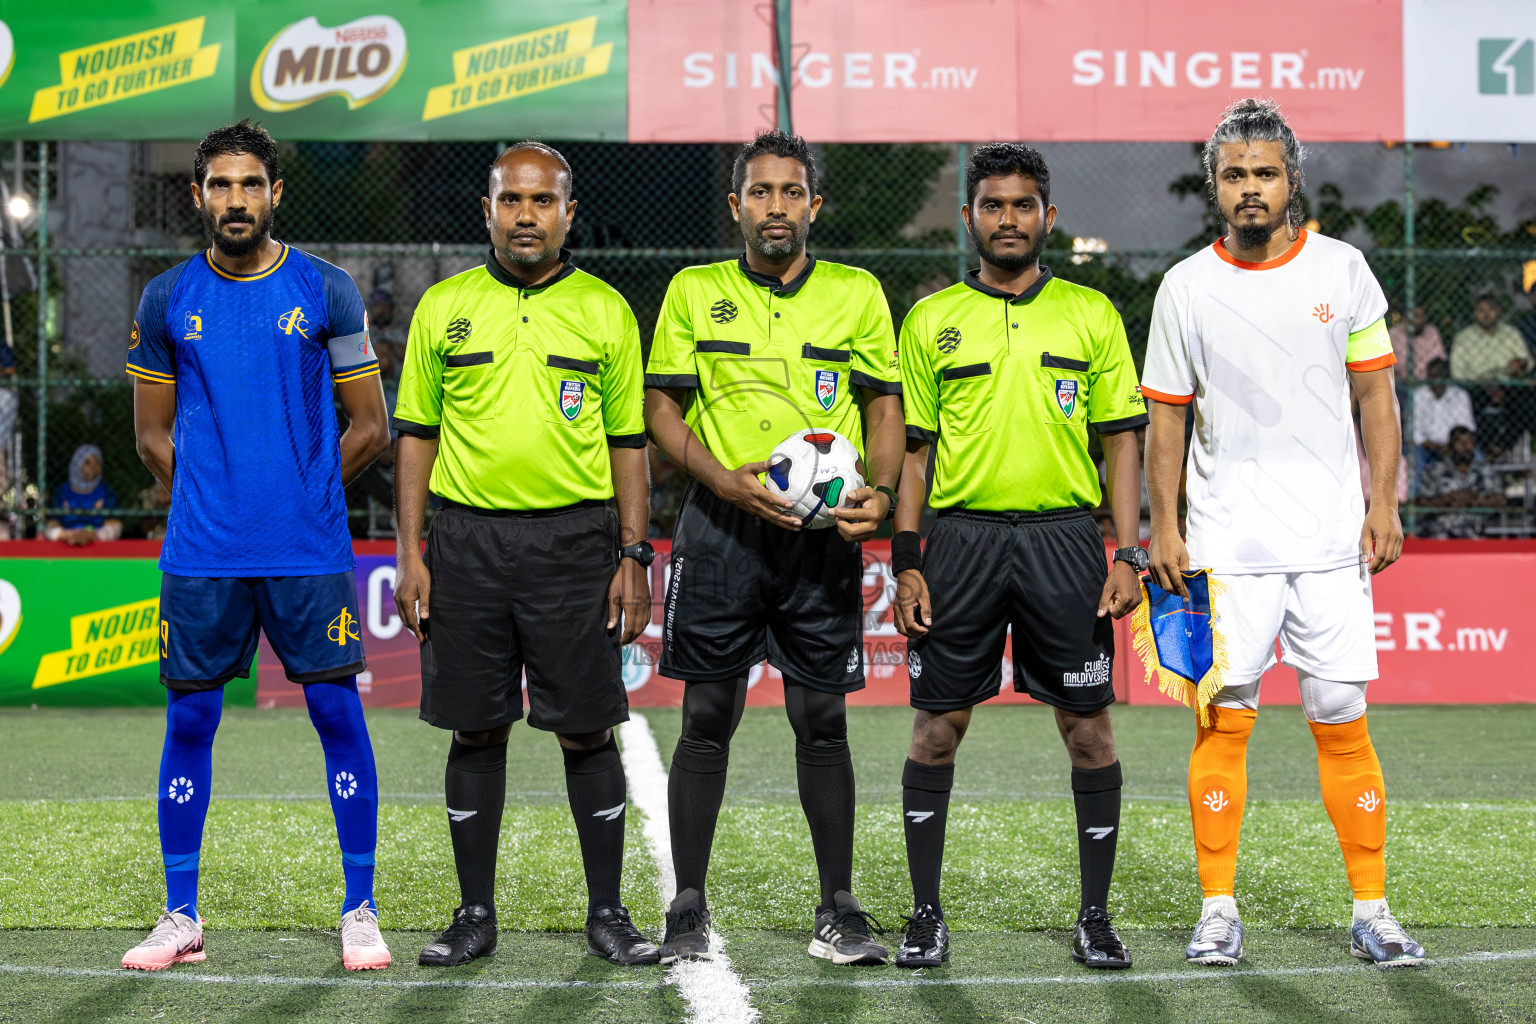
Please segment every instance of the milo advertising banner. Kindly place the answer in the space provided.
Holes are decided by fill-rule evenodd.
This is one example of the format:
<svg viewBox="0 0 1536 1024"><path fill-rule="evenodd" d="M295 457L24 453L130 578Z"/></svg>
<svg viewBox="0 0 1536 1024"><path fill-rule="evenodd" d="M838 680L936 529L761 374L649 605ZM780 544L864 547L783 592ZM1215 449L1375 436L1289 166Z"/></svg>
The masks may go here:
<svg viewBox="0 0 1536 1024"><path fill-rule="evenodd" d="M162 624L159 614L160 573L154 558L0 558L0 707L164 705L166 697L159 680L159 653ZM225 692L228 703L254 705L255 679L230 681Z"/></svg>
<svg viewBox="0 0 1536 1024"><path fill-rule="evenodd" d="M63 139L186 139L245 115L260 119L280 140L509 139L527 136L623 140L626 136L627 25L625 0L567 0L555 6L520 0L227 0L192 4L178 0L75 0L62 4L0 0L0 64L11 69L0 82L0 137Z"/></svg>

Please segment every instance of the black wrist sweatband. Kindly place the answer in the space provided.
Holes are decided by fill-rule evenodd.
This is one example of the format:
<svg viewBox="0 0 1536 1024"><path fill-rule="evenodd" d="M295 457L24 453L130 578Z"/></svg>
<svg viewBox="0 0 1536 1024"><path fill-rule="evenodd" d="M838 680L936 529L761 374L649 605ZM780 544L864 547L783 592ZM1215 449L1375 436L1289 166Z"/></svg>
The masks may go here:
<svg viewBox="0 0 1536 1024"><path fill-rule="evenodd" d="M920 534L915 531L902 531L894 534L891 541L892 560L891 565L893 574L898 575L905 570L920 570L922 563Z"/></svg>

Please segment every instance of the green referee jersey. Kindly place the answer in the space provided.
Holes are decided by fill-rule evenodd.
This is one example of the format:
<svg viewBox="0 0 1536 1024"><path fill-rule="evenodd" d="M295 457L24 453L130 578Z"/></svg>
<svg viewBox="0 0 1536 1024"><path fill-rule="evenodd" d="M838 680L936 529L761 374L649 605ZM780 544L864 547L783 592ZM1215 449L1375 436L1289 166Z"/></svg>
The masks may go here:
<svg viewBox="0 0 1536 1024"><path fill-rule="evenodd" d="M613 496L608 448L644 448L642 359L636 320L622 295L602 281L573 267L562 249L563 268L539 287L527 287L489 255L484 265L435 284L423 296L411 324L393 424L399 432L441 441L430 479L431 492L462 504L491 509L550 509Z"/></svg>
<svg viewBox="0 0 1536 1024"><path fill-rule="evenodd" d="M905 319L900 342L905 417L908 436L935 444L936 459L930 503L933 508L964 508L992 511L1034 511L1098 505L1101 495L1097 469L1089 453L1088 428L1103 434L1135 429L1148 423L1121 317L1103 293L1054 278L1045 267L1033 286L1017 296L984 285L974 269L962 282L918 301Z"/></svg>
<svg viewBox="0 0 1536 1024"><path fill-rule="evenodd" d="M740 257L731 261L683 269L671 281L657 324L645 372L646 387L692 390L685 421L710 452L728 468L767 459L777 445L799 429L829 428L847 437L863 455L863 426L857 388L899 395L901 386L892 319L879 283L867 270L810 258L805 270L788 282L752 271Z"/></svg>

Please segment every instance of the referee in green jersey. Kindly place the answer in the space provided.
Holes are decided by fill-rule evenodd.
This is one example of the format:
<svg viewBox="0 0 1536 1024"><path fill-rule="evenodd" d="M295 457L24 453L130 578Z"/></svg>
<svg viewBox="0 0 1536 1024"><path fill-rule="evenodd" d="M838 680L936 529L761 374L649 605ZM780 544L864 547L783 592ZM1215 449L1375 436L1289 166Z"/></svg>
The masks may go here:
<svg viewBox="0 0 1536 1024"><path fill-rule="evenodd" d="M861 547L892 508L903 451L899 375L890 312L878 282L864 270L818 260L805 252L806 234L821 204L813 155L802 138L768 131L744 147L735 160L729 204L747 245L740 259L682 270L671 282L656 329L645 376L647 425L656 444L693 476L675 528L659 673L684 680L683 725L669 775L670 828L678 895L667 915L662 962L706 955L710 939L704 880L725 783L730 740L742 714L749 670L766 657L784 676L786 709L795 735L798 785L818 868L820 895L809 953L841 964L885 962L886 950L871 940L867 918L851 894L854 778L846 735L845 694L863 687ZM862 451L870 485L849 495L860 507L838 510L838 529L810 530L759 482L773 448L794 433L812 427L836 430Z"/></svg>
<svg viewBox="0 0 1536 1024"><path fill-rule="evenodd" d="M619 651L648 625L650 545L644 542L648 510L640 346L635 317L615 289L572 266L564 241L575 213L569 164L557 151L538 142L510 146L492 165L483 209L493 248L484 265L442 281L424 293L411 325L394 424L400 435L397 460L398 576L394 597L403 620L421 642L422 720L453 731L445 779L448 818L462 900L451 925L419 955L422 965L455 965L495 951L497 935L493 890L511 724L523 716L521 684L525 671L532 727L557 733L588 886L588 951L625 964L657 962L657 949L635 929L619 897L627 784L611 728L629 717ZM421 528L429 490L443 499L420 555Z"/></svg>
<svg viewBox="0 0 1536 1024"><path fill-rule="evenodd" d="M921 300L904 320L900 348L908 442L893 544L893 568L898 575L897 626L909 639L908 666L916 718L903 778L905 831L915 907L896 961L906 967L936 966L948 958L948 935L939 901L940 867L955 755L975 706L999 692L1006 631L1013 628L1013 688L1053 707L1071 763L1083 892L1072 957L1092 967L1129 967L1131 957L1111 926L1106 908L1119 822L1121 775L1110 728L1112 631L1108 615L1118 618L1136 607L1145 554L1139 546L1120 549L1107 576L1101 536L1089 512L1101 499L1097 469L1089 454L1089 429L1098 434L1105 452L1116 535L1133 546L1139 534L1140 494L1136 430L1148 422L1121 319L1105 295L1055 278L1038 260L1054 221L1047 166L1038 152L1021 144L978 147L967 170L967 205L961 210L981 262L961 283ZM935 453L930 501L940 516L922 553L918 531L930 449Z"/></svg>

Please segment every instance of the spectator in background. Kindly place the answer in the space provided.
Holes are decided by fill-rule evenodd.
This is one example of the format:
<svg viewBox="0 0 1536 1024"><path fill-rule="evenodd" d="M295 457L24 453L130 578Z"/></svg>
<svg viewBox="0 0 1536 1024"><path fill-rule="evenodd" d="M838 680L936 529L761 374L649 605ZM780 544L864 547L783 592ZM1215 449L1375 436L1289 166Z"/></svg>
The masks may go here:
<svg viewBox="0 0 1536 1024"><path fill-rule="evenodd" d="M1414 389L1412 397L1412 437L1417 451L1416 468L1421 470L1427 465L1443 458L1447 451L1453 429L1459 427L1472 431L1477 427L1468 390L1449 382L1450 366L1443 357L1429 361L1425 371L1426 383Z"/></svg>
<svg viewBox="0 0 1536 1024"><path fill-rule="evenodd" d="M115 541L121 536L122 522L99 514L103 510L117 508L116 493L105 483L103 458L100 448L91 444L82 444L75 450L70 463L68 482L59 486L53 493L49 506L71 511L46 523L44 537L50 540L64 539L69 545L84 545L94 540Z"/></svg>
<svg viewBox="0 0 1536 1024"><path fill-rule="evenodd" d="M1526 377L1530 373L1532 358L1520 333L1511 325L1501 322L1502 308L1497 296L1486 292L1475 300L1473 311L1475 322L1456 334L1450 357L1451 376L1460 381L1479 381Z"/></svg>
<svg viewBox="0 0 1536 1024"><path fill-rule="evenodd" d="M391 292L378 287L369 295L367 306L369 336L380 364L380 374L385 396L387 414L393 418L400 375L403 364L407 338L405 330L395 319L395 308Z"/></svg>
<svg viewBox="0 0 1536 1024"><path fill-rule="evenodd" d="M1525 295L1530 308L1520 319L1516 324L1527 347L1528 354L1536 361L1536 274L1528 271Z"/></svg>
<svg viewBox="0 0 1536 1024"><path fill-rule="evenodd" d="M10 345L0 341L0 494L9 489L15 481L12 479L14 435L19 405L19 396L13 382L17 372L17 363L15 351Z"/></svg>
<svg viewBox="0 0 1536 1024"><path fill-rule="evenodd" d="M1444 360L1447 355L1442 337L1437 327L1429 322L1423 305L1414 305L1411 320L1397 313L1398 323L1388 331L1397 361L1394 368L1395 378L1401 382L1410 376L1409 348L1412 341L1412 378L1421 380L1427 377L1429 364L1436 359Z"/></svg>
<svg viewBox="0 0 1536 1024"><path fill-rule="evenodd" d="M1458 510L1504 506L1506 502L1500 475L1484 463L1476 462L1476 438L1474 432L1464 427L1452 429L1447 458L1426 467L1421 474L1417 502L1420 506ZM1482 534L1486 525L1485 513L1466 511L1450 511L1424 517L1420 522L1420 535L1437 539L1454 538L1475 538Z"/></svg>
<svg viewBox="0 0 1536 1024"><path fill-rule="evenodd" d="M165 536L168 516L171 503L171 493L155 478L149 487L143 489L138 492L138 507L145 511L159 513L158 515L144 517L142 524L145 538L163 540Z"/></svg>

